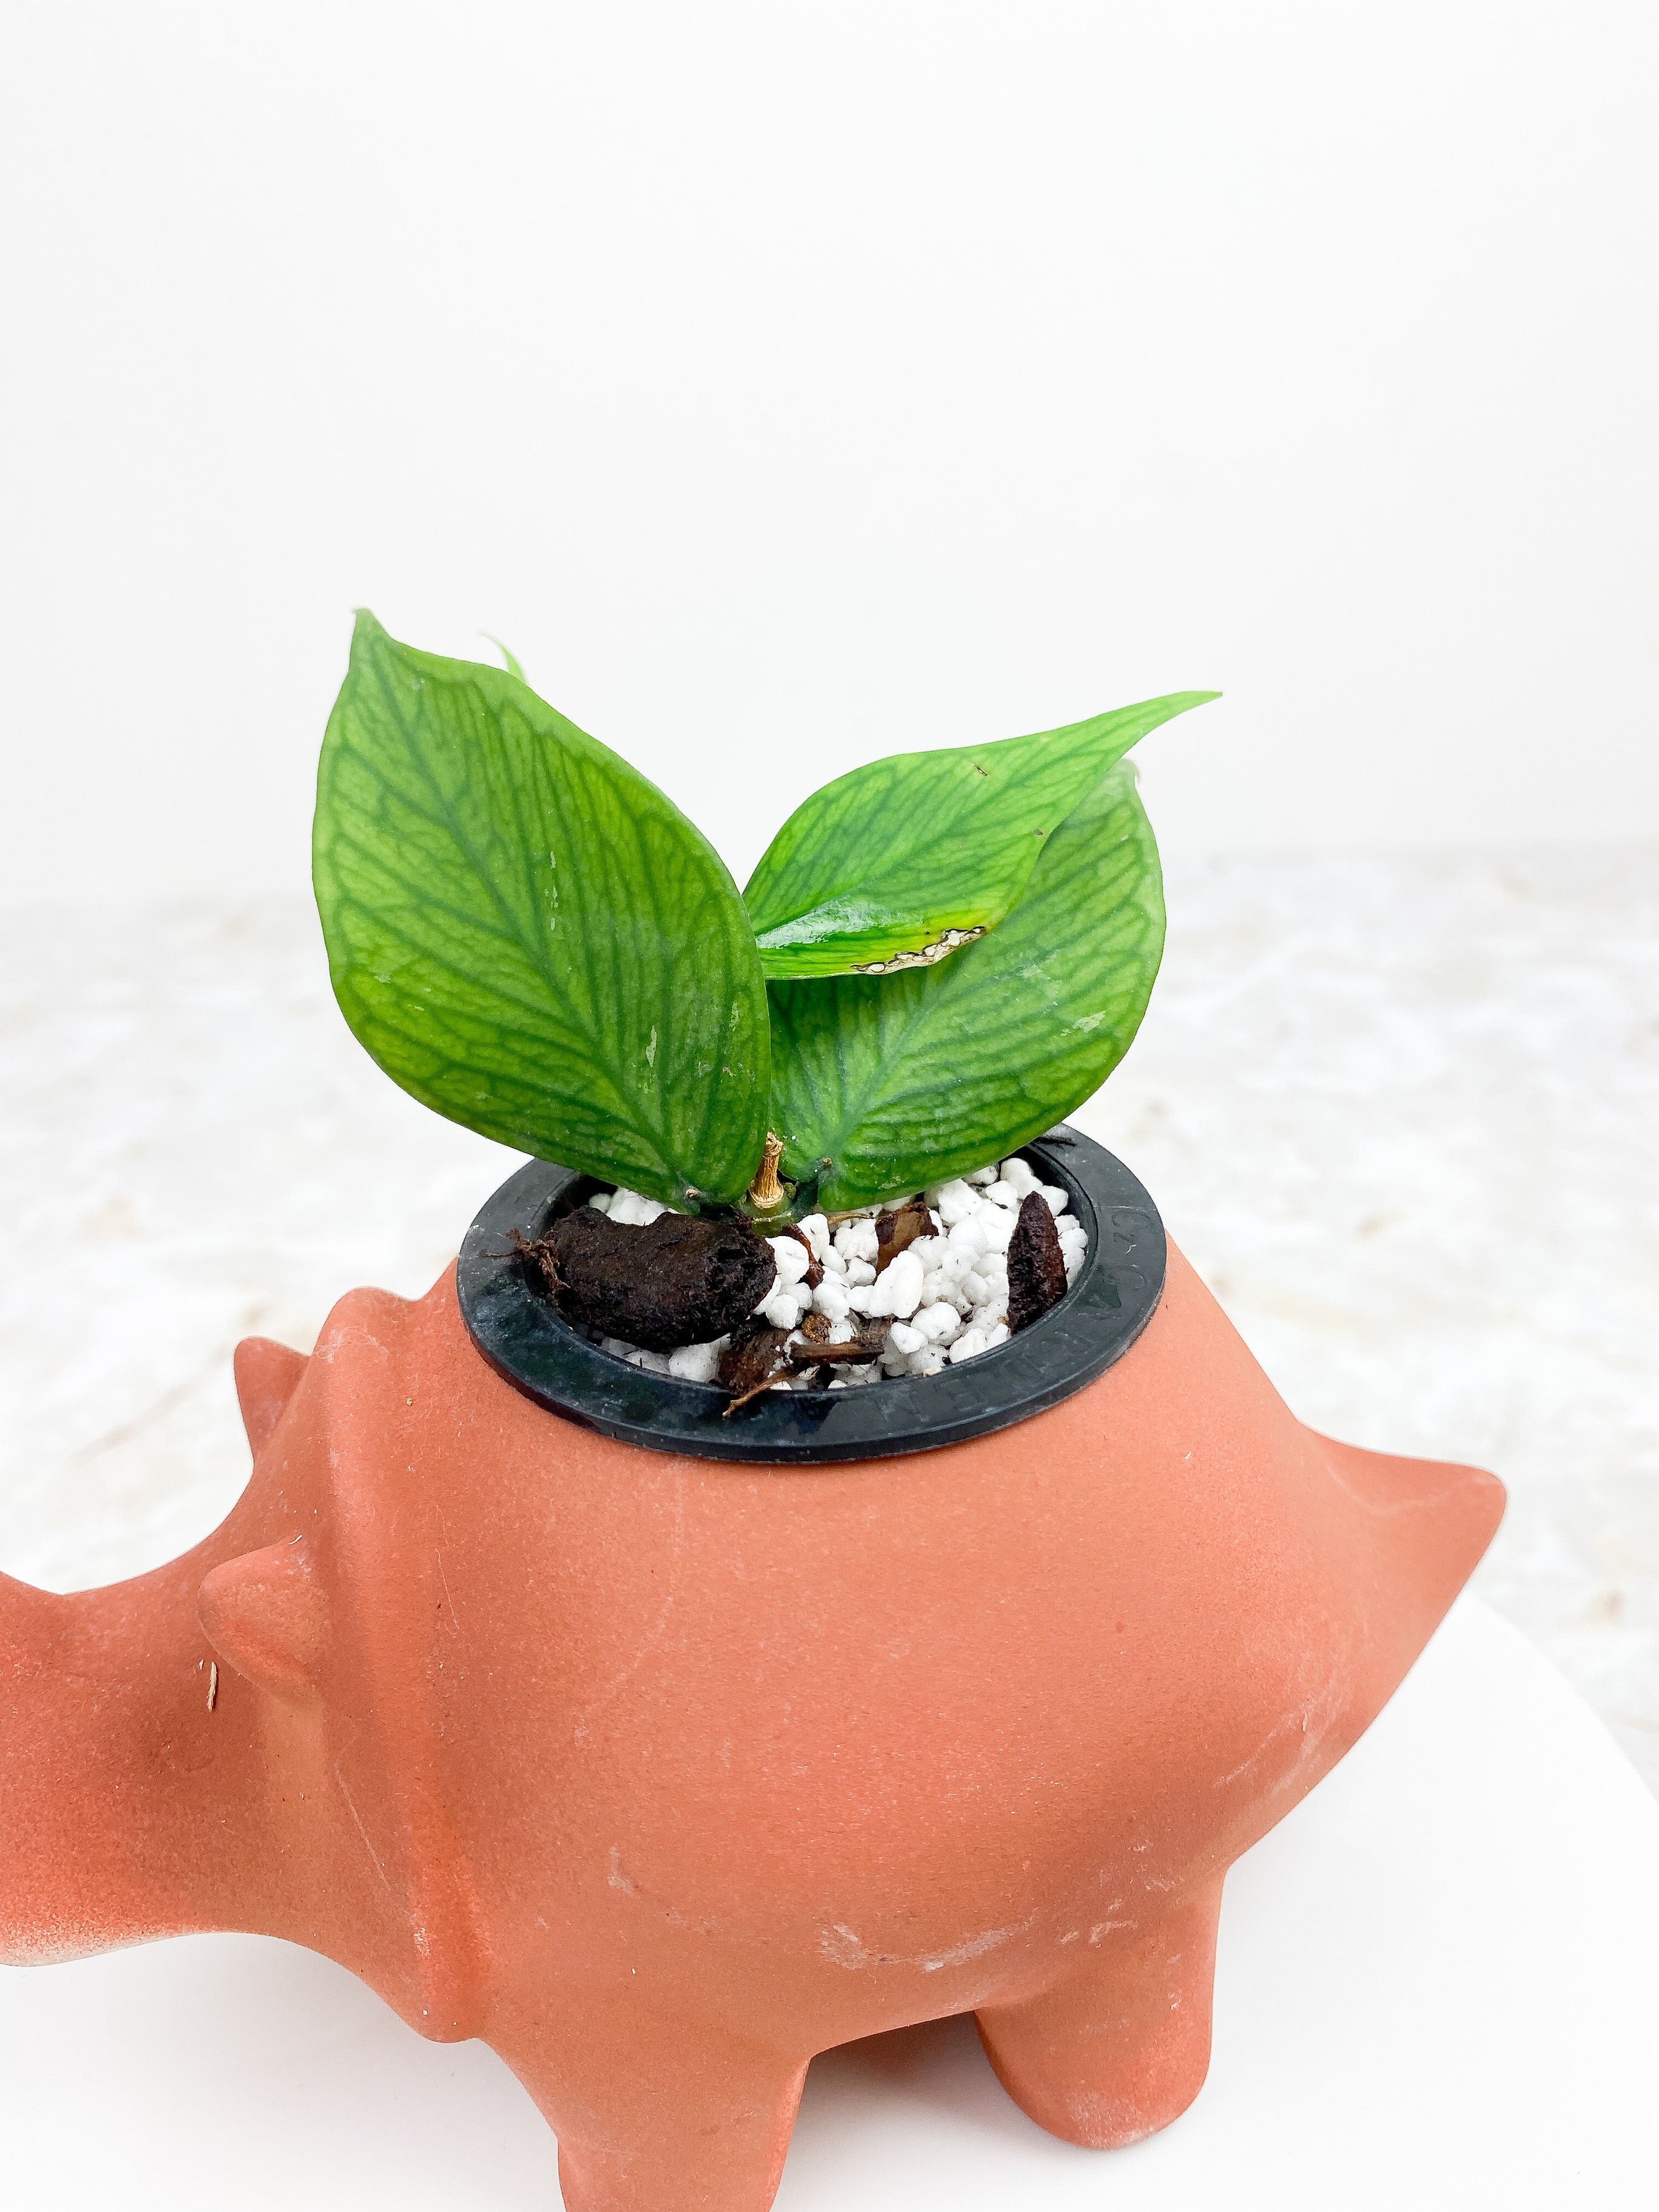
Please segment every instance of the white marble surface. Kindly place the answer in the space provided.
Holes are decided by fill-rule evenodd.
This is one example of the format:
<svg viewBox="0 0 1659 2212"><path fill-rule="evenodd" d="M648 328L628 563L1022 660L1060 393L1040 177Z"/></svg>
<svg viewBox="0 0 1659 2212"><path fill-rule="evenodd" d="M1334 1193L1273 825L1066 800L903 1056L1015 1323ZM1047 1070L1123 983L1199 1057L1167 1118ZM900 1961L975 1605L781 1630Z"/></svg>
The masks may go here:
<svg viewBox="0 0 1659 2212"><path fill-rule="evenodd" d="M1484 1463L1510 1486L1511 1511L1476 1586L1561 1665L1659 1790L1659 853L1638 852L1235 861L1171 870L1170 952L1142 1039L1081 1121L1127 1159L1293 1407L1318 1427L1366 1445ZM56 1588L138 1572L192 1541L228 1509L246 1473L228 1360L237 1337L257 1330L308 1347L334 1296L366 1280L412 1294L427 1287L513 1156L432 1117L391 1086L356 1049L332 1006L313 918L301 902L229 910L27 909L0 917L0 1045L4 1068L0 1179L0 1568Z"/></svg>

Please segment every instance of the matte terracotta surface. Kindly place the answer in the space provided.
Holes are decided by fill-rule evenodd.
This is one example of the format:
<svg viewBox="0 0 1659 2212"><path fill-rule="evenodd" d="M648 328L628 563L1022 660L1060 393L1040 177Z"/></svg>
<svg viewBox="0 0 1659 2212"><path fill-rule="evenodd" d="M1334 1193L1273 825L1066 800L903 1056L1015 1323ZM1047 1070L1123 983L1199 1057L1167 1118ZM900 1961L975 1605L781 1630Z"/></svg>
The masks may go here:
<svg viewBox="0 0 1659 2212"><path fill-rule="evenodd" d="M0 1580L0 1958L23 1965L193 1929L281 1935L342 1960L428 2037L484 2036L513 2066L556 2130L571 2212L765 2207L775 2188L807 2060L826 2046L916 2020L973 2009L999 2077L1041 2124L1085 2145L1129 2142L1173 2119L1204 2079L1216 1917L1225 1867L1324 1774L1379 1711L1496 1528L1502 1490L1474 1469L1382 1458L1319 1438L1295 1422L1192 1272L1172 1249L1164 1304L1137 1346L1085 1393L1009 1431L908 1460L777 1473L640 1452L562 1423L514 1393L472 1351L447 1278L417 1304L363 1290L337 1305L311 1360L256 1339L237 1354L255 1473L230 1519L196 1552L138 1581L65 1598Z"/></svg>

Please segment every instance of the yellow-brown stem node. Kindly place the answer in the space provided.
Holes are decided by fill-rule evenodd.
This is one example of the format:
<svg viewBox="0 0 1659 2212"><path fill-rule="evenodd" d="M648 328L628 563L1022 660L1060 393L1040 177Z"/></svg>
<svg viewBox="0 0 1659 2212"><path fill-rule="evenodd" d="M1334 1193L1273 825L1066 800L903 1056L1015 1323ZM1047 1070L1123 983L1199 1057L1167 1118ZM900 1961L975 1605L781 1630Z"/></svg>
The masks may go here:
<svg viewBox="0 0 1659 2212"><path fill-rule="evenodd" d="M778 1167L783 1151L782 1140L774 1133L768 1132L762 1161L747 1194L750 1203L757 1212L768 1212L776 1210L785 1203L786 1194L778 1176Z"/></svg>

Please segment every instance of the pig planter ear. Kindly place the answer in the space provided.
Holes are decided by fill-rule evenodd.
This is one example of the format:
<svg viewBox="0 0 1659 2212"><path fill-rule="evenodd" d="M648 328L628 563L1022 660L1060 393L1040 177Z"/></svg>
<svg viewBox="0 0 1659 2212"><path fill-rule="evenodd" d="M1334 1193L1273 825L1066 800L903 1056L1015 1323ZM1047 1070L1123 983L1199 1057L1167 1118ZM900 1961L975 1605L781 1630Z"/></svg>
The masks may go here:
<svg viewBox="0 0 1659 2212"><path fill-rule="evenodd" d="M238 1356L258 1459L228 1524L185 1560L118 1589L57 1599L1 1582L0 1944L27 1960L192 1928L250 1928L308 1944L350 1966L428 2036L481 2035L502 2054L556 2129L570 2212L764 2212L776 2186L805 2069L816 2051L882 2030L972 2010L998 2077L1032 2119L1074 2143L1125 2144L1175 2118L1205 2078L1216 1923L1226 1868L1328 1772L1392 1693L1492 1534L1502 1492L1473 1469L1388 1459L1330 1443L1297 1425L1178 1252L1141 1332L1096 1378L1013 1425L906 1455L754 1466L645 1448L599 1432L651 1395L700 1389L622 1367L583 1426L550 1413L480 1356L449 1275L418 1304L358 1291L335 1310L310 1364L256 1344ZM1006 1376L1060 1337L1069 1300L981 1367ZM968 1369L913 1385L943 1423ZM875 1390L820 1394L819 1440L836 1406Z"/></svg>
<svg viewBox="0 0 1659 2212"><path fill-rule="evenodd" d="M213 1651L246 1680L290 1704L314 1701L320 1691L328 1628L328 1603L303 1531L277 1543L222 1563L207 1574L198 1595L198 1620ZM269 1443L308 1367L305 1357L267 1338L242 1340L234 1353L234 1378L244 1424L256 1460Z"/></svg>
<svg viewBox="0 0 1659 2212"><path fill-rule="evenodd" d="M304 1356L266 1337L251 1337L237 1344L234 1357L234 1372L240 1408L250 1446L256 1458L266 1444L304 1375L308 1363Z"/></svg>

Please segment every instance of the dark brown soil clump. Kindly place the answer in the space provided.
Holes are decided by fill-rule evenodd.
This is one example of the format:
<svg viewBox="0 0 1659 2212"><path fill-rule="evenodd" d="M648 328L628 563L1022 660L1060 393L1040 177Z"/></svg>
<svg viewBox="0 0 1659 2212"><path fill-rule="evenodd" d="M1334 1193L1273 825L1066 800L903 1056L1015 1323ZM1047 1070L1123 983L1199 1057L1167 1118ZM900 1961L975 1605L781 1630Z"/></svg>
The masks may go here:
<svg viewBox="0 0 1659 2212"><path fill-rule="evenodd" d="M665 1213L648 1224L615 1224L595 1208L581 1206L554 1224L550 1234L520 1249L540 1269L562 1316L580 1327L659 1353L711 1340L744 1323L775 1281L775 1259L764 1239L743 1223Z"/></svg>
<svg viewBox="0 0 1659 2212"><path fill-rule="evenodd" d="M1064 1260L1054 1218L1041 1192L1030 1191L1023 1200L1007 1255L1009 1328L1016 1334L1042 1317L1065 1295L1067 1286Z"/></svg>

